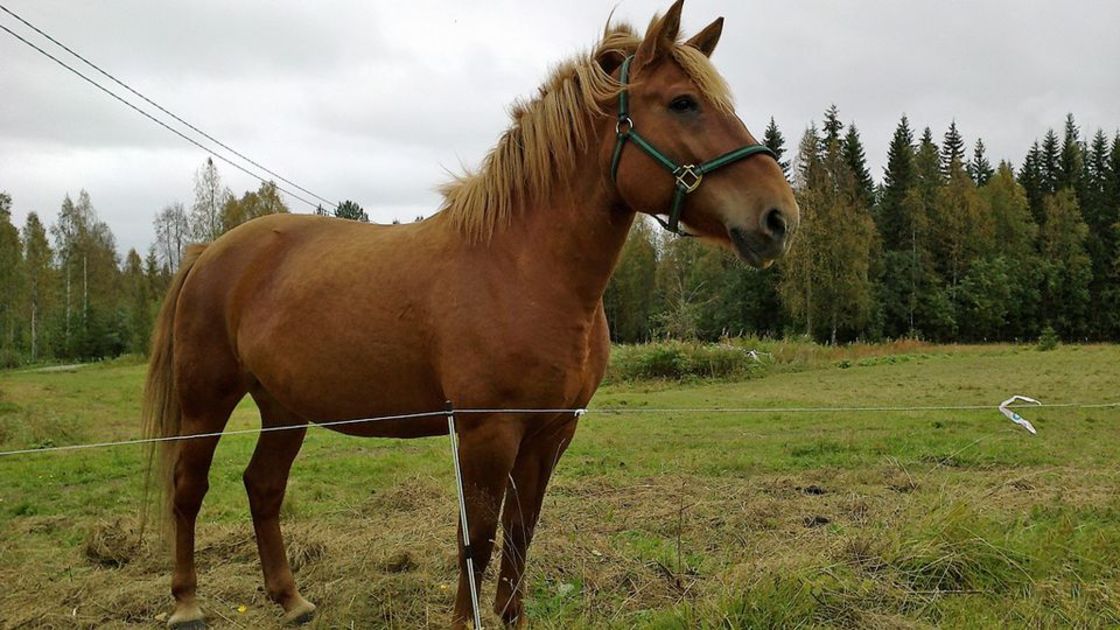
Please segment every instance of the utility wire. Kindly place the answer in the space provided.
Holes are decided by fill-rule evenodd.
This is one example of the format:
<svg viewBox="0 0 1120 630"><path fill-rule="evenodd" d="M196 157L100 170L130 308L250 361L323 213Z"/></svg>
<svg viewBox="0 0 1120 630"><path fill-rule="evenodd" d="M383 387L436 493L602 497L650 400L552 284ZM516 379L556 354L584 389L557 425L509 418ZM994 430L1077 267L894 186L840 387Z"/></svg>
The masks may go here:
<svg viewBox="0 0 1120 630"><path fill-rule="evenodd" d="M326 199L289 180L251 159L171 112L135 90L11 11L1 4L0 9L12 16L124 88L192 130L256 167L310 196L322 201L331 207L337 207L336 203ZM269 181L182 133L111 91L79 71L0 23L0 28L22 42L70 71L87 82L149 119L175 134L239 170L264 183ZM311 207L316 208L320 205L277 185L278 189Z"/></svg>
<svg viewBox="0 0 1120 630"><path fill-rule="evenodd" d="M100 90L152 121L183 139L248 175L264 183L269 183L266 179L238 164L194 139L189 137L119 96L87 76L21 36L2 24L0 24L0 30L4 31L57 63ZM276 184L277 188L292 197L312 207L317 207L319 205Z"/></svg>

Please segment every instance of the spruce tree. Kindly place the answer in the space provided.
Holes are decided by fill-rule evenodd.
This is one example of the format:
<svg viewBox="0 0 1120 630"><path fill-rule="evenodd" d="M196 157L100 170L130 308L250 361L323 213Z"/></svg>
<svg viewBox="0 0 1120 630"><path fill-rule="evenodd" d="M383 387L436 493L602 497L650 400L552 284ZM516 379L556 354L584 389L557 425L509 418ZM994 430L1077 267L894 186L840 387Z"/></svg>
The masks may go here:
<svg viewBox="0 0 1120 630"><path fill-rule="evenodd" d="M882 333L889 337L914 336L941 338L951 334L953 326L952 308L942 282L934 267L930 215L940 186L939 155L931 133L926 129L920 146L915 150L912 133L905 115L894 133L888 152L888 161L878 207L878 212L883 254L878 264L879 278L877 285Z"/></svg>
<svg viewBox="0 0 1120 630"><path fill-rule="evenodd" d="M1083 191L1081 186L1084 167L1083 158L1084 152L1080 138L1080 131L1076 124L1072 112L1066 118L1063 138L1056 176L1056 190L1070 188L1080 195Z"/></svg>
<svg viewBox="0 0 1120 630"><path fill-rule="evenodd" d="M126 256L122 277L126 303L120 306L127 309L128 334L127 345L129 352L145 355L148 349L150 332L153 324L153 314L150 307L151 300L149 292L149 285L144 270L144 263L138 253L133 247Z"/></svg>
<svg viewBox="0 0 1120 630"><path fill-rule="evenodd" d="M967 164L967 172L977 186L983 186L989 182L994 173L993 169L985 154L985 147L982 140L978 138L974 147L972 160Z"/></svg>
<svg viewBox="0 0 1120 630"><path fill-rule="evenodd" d="M943 177L948 178L953 168L953 164L964 164L965 146L956 125L955 120L952 120L949 128L944 137L941 152L941 161L940 166Z"/></svg>
<svg viewBox="0 0 1120 630"><path fill-rule="evenodd" d="M874 198L874 183L867 167L865 153L857 127L854 122L849 124L847 132L842 142L843 157L854 177L859 200L865 208L871 208Z"/></svg>
<svg viewBox="0 0 1120 630"><path fill-rule="evenodd" d="M915 184L913 135L909 125L907 117L903 115L893 135L888 148L887 163L884 172L881 193L876 211L877 224L884 249L889 250L909 249L911 237L911 222L903 202Z"/></svg>
<svg viewBox="0 0 1120 630"><path fill-rule="evenodd" d="M1103 187L1106 201L1102 208L1102 215L1098 220L1101 225L1112 220L1112 228L1108 233L1111 237L1110 251L1103 252L1103 257L1111 260L1111 264L1105 263L1106 273L1103 290L1100 298L1103 312L1108 318L1105 330L1112 341L1120 341L1120 132L1113 139L1109 153L1107 173Z"/></svg>
<svg viewBox="0 0 1120 630"><path fill-rule="evenodd" d="M148 252L144 260L144 271L150 298L153 305L153 312L158 312L158 306L166 292L170 281L170 271L167 267L160 265L155 244L149 246Z"/></svg>
<svg viewBox="0 0 1120 630"><path fill-rule="evenodd" d="M774 118L772 116L765 130L763 144L775 153L777 161L783 172L787 180L790 179L790 164L788 160L784 160L785 150L785 144L784 137L777 126Z"/></svg>
<svg viewBox="0 0 1120 630"><path fill-rule="evenodd" d="M1109 176L1108 197L1116 203L1120 203L1120 131L1114 136L1109 154Z"/></svg>
<svg viewBox="0 0 1120 630"><path fill-rule="evenodd" d="M931 129L927 126L923 130L915 155L915 163L919 184L934 186L943 183L940 167L940 150L933 138Z"/></svg>
<svg viewBox="0 0 1120 630"><path fill-rule="evenodd" d="M843 124L839 119L838 110L837 105L833 104L826 110L824 120L823 129L824 133L821 139L822 147L827 148L830 143L835 143L839 146L841 139L841 132L843 129Z"/></svg>
<svg viewBox="0 0 1120 630"><path fill-rule="evenodd" d="M1099 129L1093 137L1087 153L1082 181L1082 213L1089 230L1086 246L1091 260L1093 278L1091 284L1090 335L1098 339L1115 339L1120 337L1120 268L1116 264L1116 253L1120 243L1120 197L1110 195L1113 175L1109 161L1110 156L1108 137Z"/></svg>
<svg viewBox="0 0 1120 630"><path fill-rule="evenodd" d="M952 266L946 251L946 243L938 238L945 233L939 222L943 220L939 215L939 206L945 181L940 169L940 151L928 126L923 131L915 156L915 185L911 202L913 208L912 213L923 221L924 225L915 224L913 247L917 254L912 254L915 267L912 292L915 301L914 324L915 330L925 336L940 339L953 338L956 333L956 320L950 290L946 285Z"/></svg>
<svg viewBox="0 0 1120 630"><path fill-rule="evenodd" d="M1058 137L1051 128L1044 137L1042 144L1040 167L1041 180L1043 193L1053 193L1058 191L1061 178L1061 152Z"/></svg>
<svg viewBox="0 0 1120 630"><path fill-rule="evenodd" d="M945 180L940 169L940 154L939 149L933 138L932 133L929 127L925 127L917 149L915 153L915 185L927 216L932 218L936 214L937 197L939 190L944 184Z"/></svg>
<svg viewBox="0 0 1120 630"><path fill-rule="evenodd" d="M1029 150L1019 171L1018 181L1024 189L1032 215L1039 225L1043 219L1043 207L1042 203L1043 197L1046 192L1042 167L1043 157L1041 148L1037 139Z"/></svg>

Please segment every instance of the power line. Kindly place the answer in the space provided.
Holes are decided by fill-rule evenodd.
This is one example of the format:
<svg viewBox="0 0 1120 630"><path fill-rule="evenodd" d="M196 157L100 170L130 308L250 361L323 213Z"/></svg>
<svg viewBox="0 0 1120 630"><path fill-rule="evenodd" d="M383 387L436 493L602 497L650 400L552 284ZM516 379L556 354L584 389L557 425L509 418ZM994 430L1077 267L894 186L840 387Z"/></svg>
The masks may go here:
<svg viewBox="0 0 1120 630"><path fill-rule="evenodd" d="M248 175L264 183L269 181L199 142L177 130L114 93L87 76L8 28L0 23L0 29L6 32L65 68L100 90L152 121L183 139ZM277 188L292 197L312 207L318 207L318 205L276 184Z"/></svg>
<svg viewBox="0 0 1120 630"><path fill-rule="evenodd" d="M192 130L256 167L297 189L332 206L337 204L297 184L260 164L187 121L150 99L69 47L1 4L0 9L69 53L125 89Z"/></svg>
<svg viewBox="0 0 1120 630"><path fill-rule="evenodd" d="M99 72L182 124L256 167L297 189L333 207L338 205L334 202L330 201L283 177L225 144L146 97L83 57L79 54L28 22L0 4L0 9L17 19ZM269 181L177 130L131 103L84 74L0 23L1 29L125 105L180 137L243 172L265 184ZM278 189L311 207L316 208L320 205L277 185Z"/></svg>

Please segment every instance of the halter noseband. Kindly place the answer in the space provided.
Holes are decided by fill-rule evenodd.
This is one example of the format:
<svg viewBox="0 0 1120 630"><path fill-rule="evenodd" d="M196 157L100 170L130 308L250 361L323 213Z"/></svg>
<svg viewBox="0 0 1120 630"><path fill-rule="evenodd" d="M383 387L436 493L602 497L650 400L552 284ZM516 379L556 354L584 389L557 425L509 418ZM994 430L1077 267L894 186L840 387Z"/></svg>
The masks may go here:
<svg viewBox="0 0 1120 630"><path fill-rule="evenodd" d="M766 154L777 160L775 153L765 145L757 144L744 146L697 165L691 164L679 165L657 149L636 131L629 115L628 98L628 87L629 69L633 56L625 58L621 67L619 80L623 87L619 95L619 113L616 125L616 142L611 164L611 179L617 184L617 173L623 149L629 139L675 177L675 191L667 222L657 215L653 216L666 230L681 236L694 236L680 230L679 223L685 196L699 188L705 174L756 154Z"/></svg>

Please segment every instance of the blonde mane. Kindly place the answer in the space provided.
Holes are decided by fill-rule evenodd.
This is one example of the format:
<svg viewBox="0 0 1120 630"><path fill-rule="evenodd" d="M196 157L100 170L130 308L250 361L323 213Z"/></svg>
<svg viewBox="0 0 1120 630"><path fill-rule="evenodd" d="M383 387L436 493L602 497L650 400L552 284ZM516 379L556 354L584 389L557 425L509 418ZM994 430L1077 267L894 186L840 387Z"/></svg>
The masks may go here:
<svg viewBox="0 0 1120 630"><path fill-rule="evenodd" d="M476 171L467 170L439 188L445 199L440 214L446 214L471 241L486 241L498 227L508 225L522 208L547 198L556 183L564 181L576 166L576 160L593 138L593 126L598 117L610 115L604 108L618 96L622 86L602 68L598 60L610 54L634 55L642 41L628 24L609 25L591 52L559 64L531 100L515 102L511 109L512 124L502 135ZM693 80L702 95L723 111L732 111L733 105L728 86L705 55L692 46L677 44L671 49L673 58Z"/></svg>

